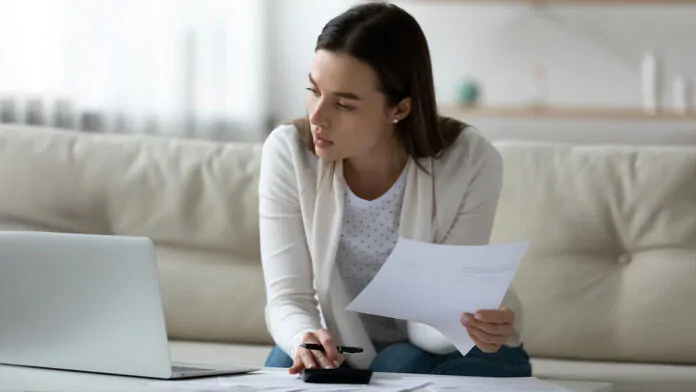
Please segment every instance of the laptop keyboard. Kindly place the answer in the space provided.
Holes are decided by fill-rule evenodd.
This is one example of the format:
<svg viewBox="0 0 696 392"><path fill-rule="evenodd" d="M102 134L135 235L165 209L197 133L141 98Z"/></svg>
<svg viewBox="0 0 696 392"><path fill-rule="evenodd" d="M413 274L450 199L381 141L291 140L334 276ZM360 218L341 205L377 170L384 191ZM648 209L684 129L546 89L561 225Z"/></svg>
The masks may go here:
<svg viewBox="0 0 696 392"><path fill-rule="evenodd" d="M172 368L173 372L181 373L184 372L194 372L209 371L214 370L209 368L202 368L185 366L175 365Z"/></svg>

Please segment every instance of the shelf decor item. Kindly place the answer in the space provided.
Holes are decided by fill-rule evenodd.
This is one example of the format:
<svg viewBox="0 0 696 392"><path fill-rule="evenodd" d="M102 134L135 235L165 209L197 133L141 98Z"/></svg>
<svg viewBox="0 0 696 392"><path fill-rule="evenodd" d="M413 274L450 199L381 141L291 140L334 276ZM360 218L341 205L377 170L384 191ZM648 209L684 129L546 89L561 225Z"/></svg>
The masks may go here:
<svg viewBox="0 0 696 392"><path fill-rule="evenodd" d="M690 103L691 94L689 85L687 79L682 75L678 75L680 76L675 77L673 81L672 91L673 95L672 104L673 102L673 110L677 113L686 114L690 109L691 104Z"/></svg>
<svg viewBox="0 0 696 392"><path fill-rule="evenodd" d="M25 105L25 120L26 124L36 126L47 125L44 104L41 98L36 97L26 100Z"/></svg>
<svg viewBox="0 0 696 392"><path fill-rule="evenodd" d="M468 106L475 106L479 103L481 94L481 89L478 83L472 78L468 78L459 86L458 93L458 102L463 105Z"/></svg>
<svg viewBox="0 0 696 392"><path fill-rule="evenodd" d="M0 123L14 123L18 122L18 116L17 103L14 97L8 96L0 97Z"/></svg>
<svg viewBox="0 0 696 392"><path fill-rule="evenodd" d="M531 104L534 107L547 107L549 100L548 73L545 66L540 65L535 66L533 71L535 91Z"/></svg>
<svg viewBox="0 0 696 392"><path fill-rule="evenodd" d="M661 104L660 100L661 96L660 69L660 65L658 61L657 55L654 50L649 50L643 55L642 66L642 86L643 108L650 113L657 113L661 108Z"/></svg>

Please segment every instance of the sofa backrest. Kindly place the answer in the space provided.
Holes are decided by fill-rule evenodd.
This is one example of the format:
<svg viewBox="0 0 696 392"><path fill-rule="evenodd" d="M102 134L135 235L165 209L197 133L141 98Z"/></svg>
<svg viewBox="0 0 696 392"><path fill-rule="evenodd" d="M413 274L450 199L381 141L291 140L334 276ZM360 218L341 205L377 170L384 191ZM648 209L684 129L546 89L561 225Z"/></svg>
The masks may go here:
<svg viewBox="0 0 696 392"><path fill-rule="evenodd" d="M693 301L696 297L696 156L696 147L654 147L602 146L500 141L495 143L505 162L504 183L491 241L495 243L528 239L532 243L513 282L525 308L523 341L533 356L614 361L640 361L696 364L696 314Z"/></svg>
<svg viewBox="0 0 696 392"><path fill-rule="evenodd" d="M0 230L31 230L145 236L153 239L157 247L166 317L171 338L262 343L270 342L263 318L265 295L259 262L258 207L257 193L260 145L243 143L224 144L206 141L128 135L98 134L6 125L0 129Z"/></svg>
<svg viewBox="0 0 696 392"><path fill-rule="evenodd" d="M696 185L696 147L679 148L577 145L512 141L496 141L505 162L504 187L491 241L502 242L530 239L532 244L514 281L525 308L523 341L533 356L597 360L696 363L696 314L690 300L696 297ZM34 230L148 236L156 242L168 332L172 338L243 343L271 343L263 319L265 296L259 257L257 192L260 145L126 135L93 134L29 127L0 126L0 230Z"/></svg>

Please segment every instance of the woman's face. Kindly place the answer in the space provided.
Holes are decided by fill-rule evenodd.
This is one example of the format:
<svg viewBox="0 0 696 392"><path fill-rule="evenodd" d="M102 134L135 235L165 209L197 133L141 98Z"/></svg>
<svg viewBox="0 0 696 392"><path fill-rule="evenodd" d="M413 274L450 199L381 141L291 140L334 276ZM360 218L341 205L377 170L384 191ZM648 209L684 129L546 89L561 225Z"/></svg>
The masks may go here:
<svg viewBox="0 0 696 392"><path fill-rule="evenodd" d="M329 161L353 158L369 157L371 153L380 153L381 149L394 142L394 120L402 118L397 107L388 107L385 95L379 91L379 82L376 72L367 64L345 53L317 50L309 77L307 110L311 127L316 153L322 158Z"/></svg>

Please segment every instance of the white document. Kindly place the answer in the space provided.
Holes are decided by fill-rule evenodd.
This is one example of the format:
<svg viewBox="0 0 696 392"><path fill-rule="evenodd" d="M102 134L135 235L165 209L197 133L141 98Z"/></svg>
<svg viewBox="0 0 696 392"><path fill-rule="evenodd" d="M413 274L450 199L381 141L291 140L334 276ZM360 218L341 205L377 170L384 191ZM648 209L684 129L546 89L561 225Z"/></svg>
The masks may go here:
<svg viewBox="0 0 696 392"><path fill-rule="evenodd" d="M177 390L197 392L230 391L240 391L297 392L301 391L314 392L349 392L353 391L368 392L404 392L417 391L440 392L572 392L566 388L533 377L525 378L494 378L472 377L432 376L404 375L380 373L374 374L369 385L321 384L304 383L300 377L288 375L287 370L265 369L252 374L188 380L151 382L149 385L162 388L170 391Z"/></svg>
<svg viewBox="0 0 696 392"><path fill-rule="evenodd" d="M462 355L466 355L475 345L461 322L461 315L466 312L472 313L486 309L496 309L500 306L528 246L528 242L481 246L462 246L431 244L405 239L400 239L389 257L368 286L348 305L347 310L357 312L419 322L432 326L443 334L458 350Z"/></svg>
<svg viewBox="0 0 696 392"><path fill-rule="evenodd" d="M279 370L273 369L269 370L265 369L261 371L246 375L239 375L211 378L187 380L156 382L151 383L152 386L193 392L232 391L244 391L293 392L297 391L320 392L328 391L335 392L348 392L352 391L371 392L410 392L426 386L432 382L425 378L394 375L390 376L375 374L368 385L306 383L298 376L289 375L286 369Z"/></svg>
<svg viewBox="0 0 696 392"><path fill-rule="evenodd" d="M555 384L532 377L526 378L495 378L473 377L438 377L429 379L433 382L424 390L434 392L573 392L568 389Z"/></svg>

